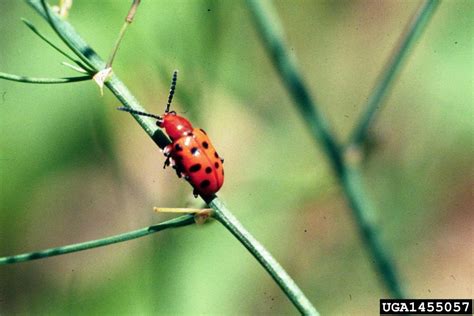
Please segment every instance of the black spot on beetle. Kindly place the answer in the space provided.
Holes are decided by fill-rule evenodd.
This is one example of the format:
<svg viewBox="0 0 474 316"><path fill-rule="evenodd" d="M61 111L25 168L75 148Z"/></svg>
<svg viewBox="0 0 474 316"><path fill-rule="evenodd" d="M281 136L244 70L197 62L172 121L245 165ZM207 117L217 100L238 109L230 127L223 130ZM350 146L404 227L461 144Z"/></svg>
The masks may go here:
<svg viewBox="0 0 474 316"><path fill-rule="evenodd" d="M202 129L199 130L206 135L208 134Z"/></svg>
<svg viewBox="0 0 474 316"><path fill-rule="evenodd" d="M210 167L206 167L205 171L208 175L209 174L212 172L212 168Z"/></svg>
<svg viewBox="0 0 474 316"><path fill-rule="evenodd" d="M203 188L205 188L209 186L210 185L210 181L206 179L207 180L203 180L200 184L200 187Z"/></svg>
<svg viewBox="0 0 474 316"><path fill-rule="evenodd" d="M179 145L181 144L176 144L175 146L175 150L177 151L181 151L184 149Z"/></svg>
<svg viewBox="0 0 474 316"><path fill-rule="evenodd" d="M216 161L214 165L217 170L219 167L219 163L217 162Z"/></svg>
<svg viewBox="0 0 474 316"><path fill-rule="evenodd" d="M209 145L205 140L203 143L202 141L202 146L206 149L210 148L209 147Z"/></svg>
<svg viewBox="0 0 474 316"><path fill-rule="evenodd" d="M218 156L217 152L214 152L214 156L215 158L219 158L219 154Z"/></svg>
<svg viewBox="0 0 474 316"><path fill-rule="evenodd" d="M192 147L191 150L191 154L196 155L199 151L197 147Z"/></svg>
<svg viewBox="0 0 474 316"><path fill-rule="evenodd" d="M190 172L196 172L200 170L201 168L201 164L197 163L199 164L196 164L192 165L189 169Z"/></svg>

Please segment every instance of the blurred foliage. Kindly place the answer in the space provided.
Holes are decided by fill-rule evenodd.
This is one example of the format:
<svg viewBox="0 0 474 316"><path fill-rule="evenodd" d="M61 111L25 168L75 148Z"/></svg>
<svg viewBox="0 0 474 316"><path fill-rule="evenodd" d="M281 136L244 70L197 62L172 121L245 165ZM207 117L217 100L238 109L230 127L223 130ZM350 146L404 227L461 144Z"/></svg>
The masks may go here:
<svg viewBox="0 0 474 316"><path fill-rule="evenodd" d="M114 69L150 112L160 113L165 105L171 70L180 69L175 108L207 131L225 159L226 181L220 195L255 236L267 246L323 314L378 312L378 299L385 296L355 230L344 201L323 156L304 127L260 43L243 2L239 1L143 1L118 53ZM120 103L108 92L101 99L97 87L88 82L59 85L31 85L0 81L1 130L0 141L0 251L2 256L93 239L149 225L165 219L153 213L152 206L175 207L194 205L190 187L168 170L162 171L163 156L152 142L129 116L114 109ZM473 5L470 1L443 1L405 66L372 132L375 146L365 165L365 178L378 211L375 215L385 241L394 251L405 286L413 297L472 297L473 186L473 62L472 55ZM254 259L218 224L169 231L140 240L74 254L0 268L0 314L49 314L193 314L296 313L293 307ZM287 36L307 80L341 140L347 138L379 72L418 2L386 1L291 2L286 0L276 2ZM22 1L1 1L0 6L0 71L40 77L74 76L74 72L58 64L65 59L48 47L24 26L19 17L27 17L42 31L54 38L54 32ZM103 56L107 57L129 6L129 1L75 1L69 19L86 40Z"/></svg>

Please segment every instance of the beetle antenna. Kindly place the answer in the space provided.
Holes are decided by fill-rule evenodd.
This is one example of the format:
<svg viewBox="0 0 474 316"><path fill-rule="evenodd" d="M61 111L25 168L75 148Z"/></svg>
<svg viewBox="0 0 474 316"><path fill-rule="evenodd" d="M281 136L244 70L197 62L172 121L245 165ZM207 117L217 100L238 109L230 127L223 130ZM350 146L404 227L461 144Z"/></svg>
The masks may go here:
<svg viewBox="0 0 474 316"><path fill-rule="evenodd" d="M168 100L165 110L165 113L168 113L169 111L170 106L175 92L177 80L178 71L176 70L174 70L172 78L172 80L169 93Z"/></svg>
<svg viewBox="0 0 474 316"><path fill-rule="evenodd" d="M158 120L162 120L162 117L160 116L148 113L135 110L124 107L118 107L117 110L119 110L143 116L146 116L154 118Z"/></svg>

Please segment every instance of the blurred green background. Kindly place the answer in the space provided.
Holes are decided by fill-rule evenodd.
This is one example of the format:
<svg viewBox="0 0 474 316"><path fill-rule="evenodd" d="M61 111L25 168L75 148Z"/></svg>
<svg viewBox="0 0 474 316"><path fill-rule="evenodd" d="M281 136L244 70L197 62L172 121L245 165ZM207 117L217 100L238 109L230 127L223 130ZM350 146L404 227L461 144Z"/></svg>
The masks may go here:
<svg viewBox="0 0 474 316"><path fill-rule="evenodd" d="M358 235L347 206L322 151L311 138L265 52L244 1L143 1L118 53L114 69L149 112L162 113L173 68L180 71L174 108L208 132L225 160L226 178L220 196L248 229L274 254L322 314L378 314L378 300L386 295ZM58 85L30 85L0 80L0 257L109 236L160 222L168 217L153 213L152 206L171 207L200 206L192 197L190 186L162 167L164 159L160 151L129 115L115 110L120 104L107 90L102 98L93 82ZM379 226L381 237L395 257L404 284L412 298L473 298L473 92L473 3L469 1L444 1L441 5L406 63L371 133L376 146L364 164L364 178L377 212L373 217ZM53 258L0 267L0 314L297 314L292 304L244 248L218 223L167 231L129 242ZM275 2L293 52L297 56L302 72L339 139L345 140L359 115L379 72L420 1L285 1ZM0 1L0 71L40 77L57 77L77 75L58 63L65 60L22 25L19 17L26 17L60 44L48 26L22 1ZM79 32L105 59L109 54L131 1L75 1L69 19Z"/></svg>

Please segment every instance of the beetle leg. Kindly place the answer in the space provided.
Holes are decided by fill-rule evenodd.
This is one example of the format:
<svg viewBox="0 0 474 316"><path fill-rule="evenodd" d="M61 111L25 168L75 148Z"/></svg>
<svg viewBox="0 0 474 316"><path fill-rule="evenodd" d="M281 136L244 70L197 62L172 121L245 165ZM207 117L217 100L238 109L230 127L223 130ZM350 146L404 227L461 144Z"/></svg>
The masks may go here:
<svg viewBox="0 0 474 316"><path fill-rule="evenodd" d="M176 173L179 178L182 178L184 174L182 165L180 164L174 164L173 163L172 168L175 169Z"/></svg>
<svg viewBox="0 0 474 316"><path fill-rule="evenodd" d="M170 162L171 158L170 156L167 156L163 166L163 169L166 169L166 167L170 166Z"/></svg>
<svg viewBox="0 0 474 316"><path fill-rule="evenodd" d="M182 173L180 169L175 165L172 165L172 167L175 171L178 177L179 178L183 177L182 176Z"/></svg>
<svg viewBox="0 0 474 316"><path fill-rule="evenodd" d="M195 198L197 198L199 194L198 193L196 189L194 187L193 192L193 194Z"/></svg>
<svg viewBox="0 0 474 316"><path fill-rule="evenodd" d="M163 153L166 158L165 163L164 161L163 169L164 169L169 166L170 166L171 162L171 151L172 147L171 145L167 145L163 150Z"/></svg>

